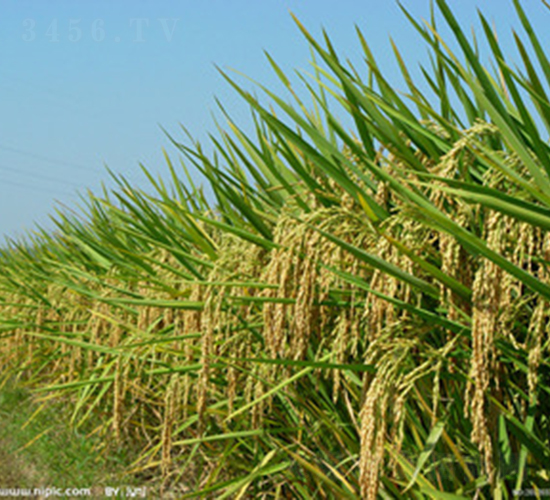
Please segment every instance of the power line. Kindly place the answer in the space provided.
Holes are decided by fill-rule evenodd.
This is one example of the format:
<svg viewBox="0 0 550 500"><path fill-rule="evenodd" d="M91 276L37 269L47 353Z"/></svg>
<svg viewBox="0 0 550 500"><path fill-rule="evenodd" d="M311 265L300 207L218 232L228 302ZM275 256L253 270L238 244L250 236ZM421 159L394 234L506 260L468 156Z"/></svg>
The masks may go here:
<svg viewBox="0 0 550 500"><path fill-rule="evenodd" d="M97 118L101 115L95 107L91 107L85 105L81 98L69 94L65 87L62 90L42 85L37 85L36 82L31 82L27 80L12 76L6 73L4 68L0 68L0 86L14 91L13 84L17 85L17 92L19 92L19 87L22 85L30 87L34 92L39 91L47 101L55 106L79 115L85 114L91 117Z"/></svg>
<svg viewBox="0 0 550 500"><path fill-rule="evenodd" d="M52 182L60 183L77 188L81 188L82 186L73 182L38 173L34 172L30 172L26 170L17 168L10 167L0 164L0 170L12 172L25 175L44 180Z"/></svg>
<svg viewBox="0 0 550 500"><path fill-rule="evenodd" d="M0 149L3 150L12 152L40 160L58 164L68 166L75 169L82 170L89 172L103 173L103 171L99 169L61 160L41 155L39 155L11 147L0 144Z"/></svg>
<svg viewBox="0 0 550 500"><path fill-rule="evenodd" d="M14 181L2 179L0 186L5 184L26 189L27 190L32 190L40 192L53 194L67 196L69 193L43 187L24 184Z"/></svg>
<svg viewBox="0 0 550 500"><path fill-rule="evenodd" d="M61 100L64 100L70 104L75 104L79 105L83 100L73 95L68 94L65 89L61 91L55 88L42 85L38 85L35 81L31 81L20 77L21 76L14 76L6 71L6 68L0 68L0 77L5 78L20 85L21 84L34 88L45 94L47 94Z"/></svg>

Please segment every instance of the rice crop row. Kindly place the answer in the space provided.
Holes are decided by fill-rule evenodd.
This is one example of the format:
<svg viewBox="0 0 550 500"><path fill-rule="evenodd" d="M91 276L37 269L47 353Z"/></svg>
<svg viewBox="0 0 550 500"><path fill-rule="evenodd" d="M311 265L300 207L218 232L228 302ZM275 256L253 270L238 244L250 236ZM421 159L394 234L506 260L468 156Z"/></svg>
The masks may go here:
<svg viewBox="0 0 550 500"><path fill-rule="evenodd" d="M186 498L513 498L513 490L550 487L550 367L549 363L550 149L548 145L550 62L518 0L513 1L527 38L515 38L525 69L511 68L487 19L479 16L495 68L482 66L476 44L470 42L444 0L435 1L454 38L458 52L451 51L433 22L422 25L404 11L431 52L432 66L422 69L424 81L415 82L396 46L393 50L407 88L402 95L385 77L360 30L358 36L366 65L365 73L339 57L327 34L319 42L296 20L313 53L312 75L298 75L312 102L307 104L274 60L268 60L288 92L288 101L260 85L261 99L244 90L229 73L220 73L253 112L253 132L247 135L221 107L226 123L212 138L212 153L188 136L186 142L170 136L179 157L177 164L166 154L170 180L149 177L152 190L141 190L115 174L116 190L83 198L85 217L61 211L54 217L56 228L7 243L0 253L0 372L5 380L15 377L45 397L66 397L72 426L92 425L108 446L137 445L142 451L130 472L162 476L165 488ZM209 198L193 179L198 171L214 193ZM351 120L353 131L342 125L339 115Z"/></svg>

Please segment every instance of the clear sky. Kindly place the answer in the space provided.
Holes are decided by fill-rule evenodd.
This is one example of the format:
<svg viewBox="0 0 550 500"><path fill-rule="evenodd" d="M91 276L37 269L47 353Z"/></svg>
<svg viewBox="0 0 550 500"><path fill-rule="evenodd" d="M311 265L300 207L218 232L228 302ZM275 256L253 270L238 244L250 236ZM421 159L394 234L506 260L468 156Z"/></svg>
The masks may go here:
<svg viewBox="0 0 550 500"><path fill-rule="evenodd" d="M72 207L78 202L77 192L98 188L102 180L111 185L102 163L139 185L146 185L137 163L142 162L154 174L166 172L160 148L176 154L158 125L184 140L178 124L183 123L199 141L215 130L212 114L216 95L237 120L247 122L248 110L213 67L235 68L271 88L279 88L263 53L266 49L285 70L308 69L309 49L288 13L292 11L311 32L318 35L324 26L341 53L360 65L360 51L353 27L357 23L388 73L397 71L389 53L389 36L393 37L408 62L426 61L426 49L392 0L0 0L0 235L15 237L32 228L35 222L48 226L48 216L57 202ZM477 26L476 6L497 26L503 47L513 49L510 26L520 30L511 0L448 0L464 27ZM522 2L543 39L550 19L550 14L539 0ZM403 0L403 5L417 18L429 17L429 0Z"/></svg>

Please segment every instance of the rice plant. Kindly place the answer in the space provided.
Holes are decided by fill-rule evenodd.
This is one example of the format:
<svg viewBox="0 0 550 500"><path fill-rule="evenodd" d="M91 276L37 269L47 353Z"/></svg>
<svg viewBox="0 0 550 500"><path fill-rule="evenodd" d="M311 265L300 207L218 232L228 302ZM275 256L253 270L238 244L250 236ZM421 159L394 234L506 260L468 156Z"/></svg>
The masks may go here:
<svg viewBox="0 0 550 500"><path fill-rule="evenodd" d="M162 477L164 489L188 498L442 498L511 498L523 489L542 495L550 488L549 358L550 242L550 149L548 145L550 62L519 1L512 0L527 36L514 35L525 68L512 67L482 13L479 20L495 66L488 70L444 0L435 1L461 52L452 52L433 21L423 25L403 10L431 53L431 66L422 68L423 81L414 81L397 47L393 50L407 88L400 94L385 76L359 29L357 33L366 64L364 71L341 59L327 34L319 42L296 20L313 54L312 75L298 75L312 102L307 104L274 60L267 58L288 91L289 102L258 83L259 99L239 85L233 75L220 73L253 111L254 131L249 135L220 107L225 123L212 138L211 152L186 134L183 141L171 135L178 163L166 153L170 182L148 176L154 192L141 190L115 174L117 189L83 199L83 218L64 212L56 213L56 232L42 231L24 241L9 241L1 252L0 297L1 372L4 380L15 378L44 397L66 398L71 426L92 426L108 446L139 445L141 452L128 473ZM199 172L214 193L209 198L192 179Z"/></svg>

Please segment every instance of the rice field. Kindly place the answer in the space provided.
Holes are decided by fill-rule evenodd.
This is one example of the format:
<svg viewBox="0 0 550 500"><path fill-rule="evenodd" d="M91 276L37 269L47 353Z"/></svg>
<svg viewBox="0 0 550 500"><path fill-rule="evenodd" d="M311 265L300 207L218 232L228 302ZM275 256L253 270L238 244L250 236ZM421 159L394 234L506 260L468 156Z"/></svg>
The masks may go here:
<svg viewBox="0 0 550 500"><path fill-rule="evenodd" d="M433 58L416 82L396 46L393 50L406 86L400 94L385 77L360 30L357 34L367 67L357 68L340 58L328 35L318 41L296 20L312 52L312 71L295 82L268 58L289 95L282 97L259 85L260 99L242 88L230 74L221 73L254 115L253 133L246 133L228 115L212 141L212 153L188 136L171 138L175 150L165 155L171 178L158 180L148 173L150 188L142 191L114 173L117 188L84 198L83 216L60 211L54 217L56 231L40 231L21 241L8 241L0 252L0 379L28 386L41 398L66 400L69 424L103 437L103 451L131 445L141 450L128 473L161 478L165 489L180 498L325 499L469 499L513 498L519 491L550 492L550 234L550 108L549 104L550 62L519 1L513 1L526 34L515 36L524 68L508 63L492 28L481 13L482 34L493 56L493 69L481 65L477 46L463 31L445 0L435 1L459 50L453 53L434 25L409 18ZM207 197L195 174L200 174L214 195ZM298 83L310 94L308 103L294 89ZM350 131L341 123L342 115L355 125Z"/></svg>

